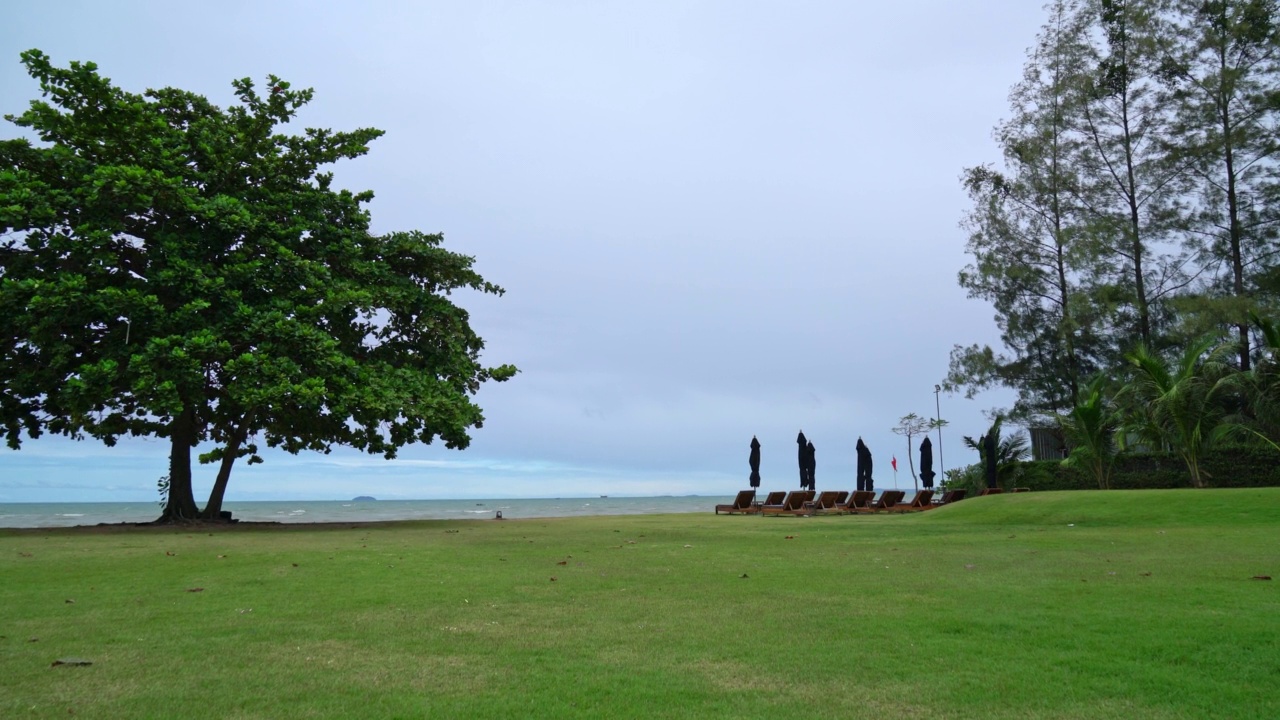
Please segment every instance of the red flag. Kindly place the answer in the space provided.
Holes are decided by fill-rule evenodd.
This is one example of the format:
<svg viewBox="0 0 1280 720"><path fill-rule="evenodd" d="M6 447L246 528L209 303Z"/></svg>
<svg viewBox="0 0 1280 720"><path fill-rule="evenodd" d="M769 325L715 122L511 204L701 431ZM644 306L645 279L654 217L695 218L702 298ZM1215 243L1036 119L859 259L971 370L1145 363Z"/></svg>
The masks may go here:
<svg viewBox="0 0 1280 720"><path fill-rule="evenodd" d="M892 457L891 464L895 473L897 470L897 466L896 455Z"/></svg>

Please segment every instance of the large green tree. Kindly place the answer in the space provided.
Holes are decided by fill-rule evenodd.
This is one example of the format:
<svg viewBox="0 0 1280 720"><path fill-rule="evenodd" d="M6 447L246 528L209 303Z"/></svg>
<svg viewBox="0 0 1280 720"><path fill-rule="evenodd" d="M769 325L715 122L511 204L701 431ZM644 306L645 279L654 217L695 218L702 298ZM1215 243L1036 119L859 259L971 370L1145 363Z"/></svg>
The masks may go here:
<svg viewBox="0 0 1280 720"><path fill-rule="evenodd" d="M115 86L89 62L56 67L38 50L22 53L22 61L45 97L9 120L37 135L38 144L21 138L0 142L0 377L0 425L11 448L47 432L114 442L123 435L154 435L170 441L169 488L163 519L217 518L234 461L259 462L259 442L294 453L345 445L391 457L406 443L442 441L450 448L465 448L484 417L472 399L482 382L513 377L515 367L481 365L482 341L470 328L468 314L449 299L452 290L502 293L472 270L473 259L443 249L441 236L412 232L373 234L365 205L373 194L336 189L325 166L364 154L380 130L279 132L314 95L272 76L261 93L248 78L233 82L238 103L224 110L198 95L169 87L136 95ZM191 453L201 441L213 446L200 460L219 464L212 492L202 510L193 497Z"/></svg>
<svg viewBox="0 0 1280 720"><path fill-rule="evenodd" d="M1274 0L1178 0L1174 17L1181 41L1170 48L1161 70L1172 90L1170 100L1178 121L1169 154L1186 167L1195 181L1183 204L1188 244L1196 251L1206 279L1202 293L1184 304L1189 311L1206 317L1210 325L1232 327L1237 343L1237 365L1247 371L1252 363L1249 313L1259 309L1258 292L1277 271L1277 234L1280 229L1280 141L1280 17Z"/></svg>
<svg viewBox="0 0 1280 720"><path fill-rule="evenodd" d="M1087 0L1083 8L1087 23L1081 31L1086 50L1079 74L1071 82L1078 99L1072 120L1083 140L1073 165L1080 178L1080 202L1093 235L1109 260L1104 285L1110 287L1111 308L1116 357L1139 342L1151 347L1164 347L1165 298L1185 285L1175 213L1185 170L1166 152L1173 125L1159 71L1173 37L1159 0Z"/></svg>
<svg viewBox="0 0 1280 720"><path fill-rule="evenodd" d="M1074 85L1081 74L1086 51L1081 42L1084 15L1078 3L1061 0L1050 7L1051 15L1028 58L1022 79L1010 93L1012 117L997 128L996 137L1004 152L1004 169L981 166L965 170L963 181L974 205L961 224L969 233L967 250L974 260L959 273L959 283L970 295L993 303L1004 349L997 351L988 346L958 346L952 351L947 388L964 387L969 395L998 384L1016 389L1020 394L1010 416L1022 421L1045 421L1072 407L1079 379L1095 371L1103 341L1088 281L1096 274L1098 251L1083 220L1077 162L1083 139L1073 130L1078 110Z"/></svg>

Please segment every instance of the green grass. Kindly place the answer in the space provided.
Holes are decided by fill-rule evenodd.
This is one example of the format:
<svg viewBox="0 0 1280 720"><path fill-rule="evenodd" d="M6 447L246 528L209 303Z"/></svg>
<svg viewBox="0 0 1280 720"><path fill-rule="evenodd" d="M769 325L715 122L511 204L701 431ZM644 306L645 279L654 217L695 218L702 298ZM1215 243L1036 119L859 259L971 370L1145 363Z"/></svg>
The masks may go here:
<svg viewBox="0 0 1280 720"><path fill-rule="evenodd" d="M277 528L0 531L0 717L207 718L423 717L688 718L1280 718L1280 489L1235 490L1031 493L974 499L916 516L777 518L674 515ZM93 660L88 667L50 667L55 659L71 656Z"/></svg>

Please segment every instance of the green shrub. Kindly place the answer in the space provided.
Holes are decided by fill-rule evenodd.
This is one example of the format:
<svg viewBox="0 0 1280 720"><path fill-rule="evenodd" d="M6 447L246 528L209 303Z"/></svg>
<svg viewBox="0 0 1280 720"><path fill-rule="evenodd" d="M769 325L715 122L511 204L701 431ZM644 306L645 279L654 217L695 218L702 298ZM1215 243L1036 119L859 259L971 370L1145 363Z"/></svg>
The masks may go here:
<svg viewBox="0 0 1280 720"><path fill-rule="evenodd" d="M1229 446L1216 449L1206 454L1202 462L1207 487L1231 488L1280 486L1280 453L1273 448L1253 446ZM1110 486L1116 489L1144 489L1193 487L1185 462L1173 453L1133 453L1120 455L1116 461ZM1097 489L1096 480L1082 469L1069 467L1056 460L1027 462L1042 471L1027 473L1024 486L1037 490Z"/></svg>

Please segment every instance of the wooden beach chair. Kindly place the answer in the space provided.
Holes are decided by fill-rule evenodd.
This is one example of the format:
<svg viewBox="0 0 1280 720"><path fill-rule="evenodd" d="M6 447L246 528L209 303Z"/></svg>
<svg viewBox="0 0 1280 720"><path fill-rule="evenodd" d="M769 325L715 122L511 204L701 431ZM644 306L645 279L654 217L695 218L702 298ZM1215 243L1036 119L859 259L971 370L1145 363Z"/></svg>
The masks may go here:
<svg viewBox="0 0 1280 720"><path fill-rule="evenodd" d="M855 512L864 513L871 513L892 510L905 498L905 491L895 490L885 490L880 493L879 497L874 503L870 503L864 508L860 508Z"/></svg>
<svg viewBox="0 0 1280 720"><path fill-rule="evenodd" d="M967 493L967 489L962 488L945 491L941 499L934 502L935 507L959 501L963 499Z"/></svg>
<svg viewBox="0 0 1280 720"><path fill-rule="evenodd" d="M978 495L978 497L998 494L1002 494L1003 490L998 487L993 488L983 488Z"/></svg>
<svg viewBox="0 0 1280 720"><path fill-rule="evenodd" d="M753 503L755 496L755 490L745 490L739 492L732 504L719 504L715 506L715 513L718 514L724 513L729 514L746 514L754 512Z"/></svg>
<svg viewBox="0 0 1280 720"><path fill-rule="evenodd" d="M836 501L836 505L841 505L846 503L850 494L848 491L840 491L837 497Z"/></svg>
<svg viewBox="0 0 1280 720"><path fill-rule="evenodd" d="M1012 492L1017 493L1030 492L1032 488L1024 487L1018 487L1014 488Z"/></svg>
<svg viewBox="0 0 1280 720"><path fill-rule="evenodd" d="M893 508L895 511L904 512L918 512L932 508L932 498L934 494L934 490L926 489L917 491L913 500L909 503L900 503Z"/></svg>
<svg viewBox="0 0 1280 720"><path fill-rule="evenodd" d="M839 497L834 507L826 511L820 511L819 514L845 514L856 512L858 507L866 507L873 497L875 493L871 491L855 491L851 493L842 492L841 495L846 495L847 499L841 500Z"/></svg>
<svg viewBox="0 0 1280 720"><path fill-rule="evenodd" d="M767 516L792 515L806 514L804 504L813 500L815 492L806 490L798 490L789 492L781 505L766 505L761 508L762 514Z"/></svg>
<svg viewBox="0 0 1280 720"><path fill-rule="evenodd" d="M779 505L783 503L787 494L785 491L773 491L768 494L762 505Z"/></svg>
<svg viewBox="0 0 1280 720"><path fill-rule="evenodd" d="M839 491L822 491L817 498L804 503L803 508L807 514L817 514L825 512L833 511L836 506L839 495Z"/></svg>

